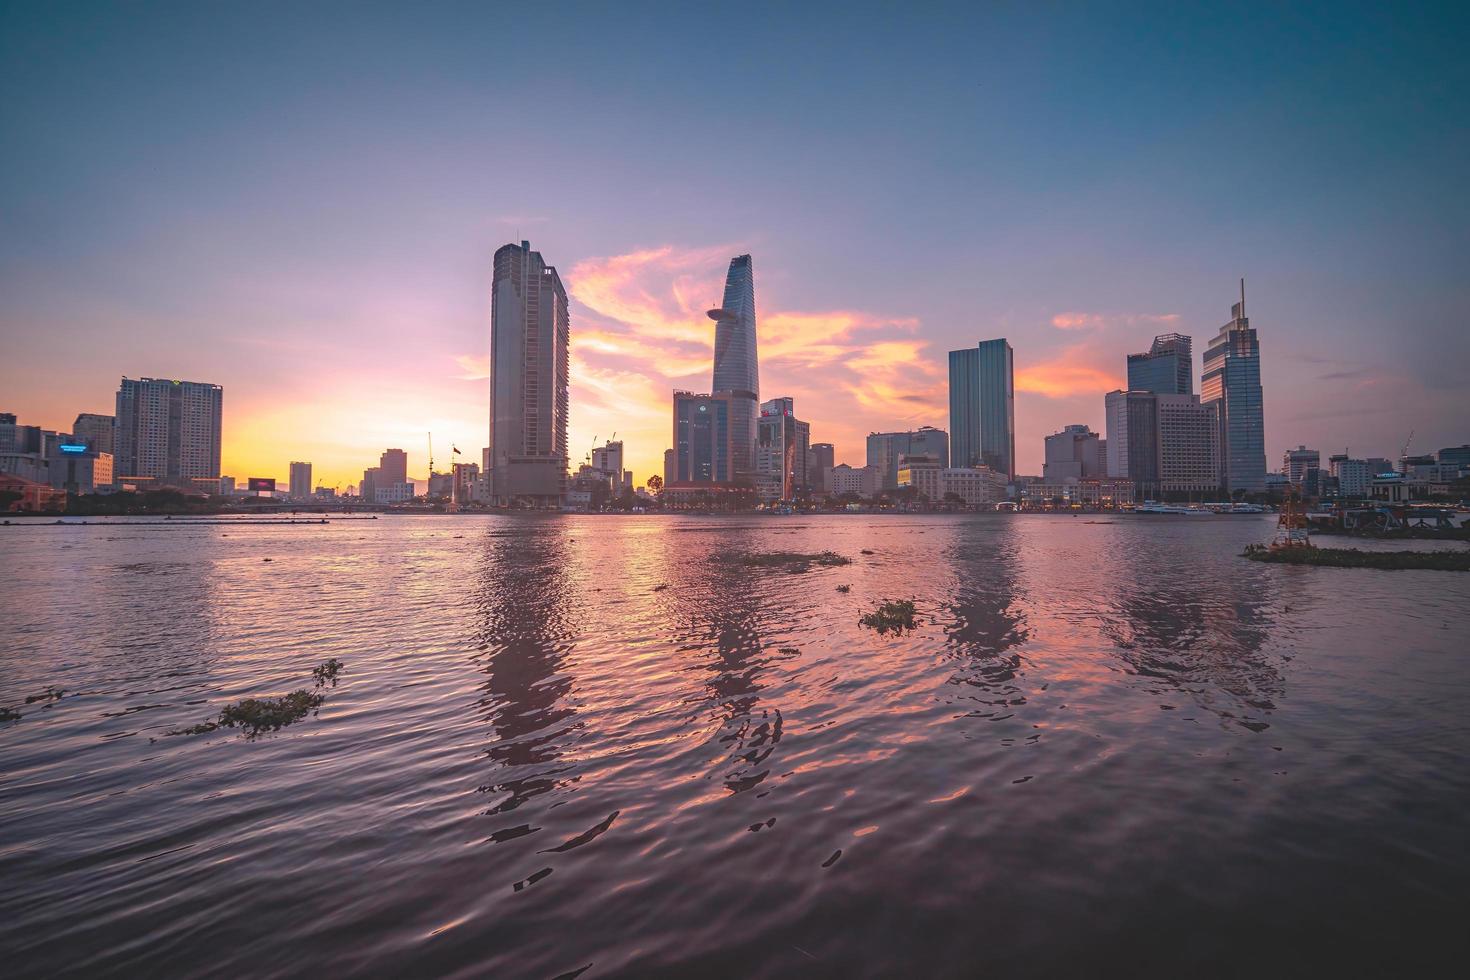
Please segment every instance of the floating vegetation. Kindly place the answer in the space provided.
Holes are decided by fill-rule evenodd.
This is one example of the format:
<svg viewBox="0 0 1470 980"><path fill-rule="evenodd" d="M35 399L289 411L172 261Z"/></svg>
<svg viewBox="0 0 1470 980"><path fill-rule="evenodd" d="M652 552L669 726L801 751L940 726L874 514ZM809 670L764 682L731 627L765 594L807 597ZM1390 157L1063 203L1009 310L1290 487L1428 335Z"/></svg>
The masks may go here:
<svg viewBox="0 0 1470 980"><path fill-rule="evenodd" d="M863 555L872 555L876 553L872 550L866 549L862 549L860 553Z"/></svg>
<svg viewBox="0 0 1470 980"><path fill-rule="evenodd" d="M1348 568L1368 568L1388 570L1413 570L1470 571L1470 551L1405 551L1379 552L1354 549L1332 549L1312 547L1283 548L1274 550L1260 545L1250 545L1241 556L1256 561L1272 563Z"/></svg>
<svg viewBox="0 0 1470 980"><path fill-rule="evenodd" d="M318 709L327 699L321 692L299 689L283 696L274 698L249 698L224 707L216 720L184 728L168 730L165 735L186 735L205 734L223 728L245 728L247 737L253 737L264 731L277 731L300 720ZM330 684L334 686L346 663L331 657L311 670L317 689Z"/></svg>
<svg viewBox="0 0 1470 980"><path fill-rule="evenodd" d="M61 698L65 692L64 689L48 686L44 692L40 694L26 696L25 701L27 705L39 702L53 701Z"/></svg>
<svg viewBox="0 0 1470 980"><path fill-rule="evenodd" d="M778 652L784 655L799 655L800 651L798 648L792 647L778 647Z"/></svg>
<svg viewBox="0 0 1470 980"><path fill-rule="evenodd" d="M263 731L276 731L301 719L315 710L326 700L324 695L301 689L278 698L251 698L226 706L220 713L218 721L205 723L185 729L170 730L167 734L202 734L225 727L246 729L246 737L253 737Z"/></svg>
<svg viewBox="0 0 1470 980"><path fill-rule="evenodd" d="M0 722L18 721L23 717L20 713L6 707L0 706Z"/></svg>
<svg viewBox="0 0 1470 980"><path fill-rule="evenodd" d="M851 559L831 551L815 553L779 552L755 552L736 554L726 560L749 567L777 567L794 566L796 570L804 570L811 565L830 566L850 565Z"/></svg>
<svg viewBox="0 0 1470 980"><path fill-rule="evenodd" d="M837 586L836 587L836 591L845 594L850 592L851 588L851 584L842 584Z"/></svg>
<svg viewBox="0 0 1470 980"><path fill-rule="evenodd" d="M335 686L338 675L345 665L344 663L335 658L331 658L311 670L318 687L328 684Z"/></svg>
<svg viewBox="0 0 1470 980"><path fill-rule="evenodd" d="M897 632L915 628L916 605L912 600L899 600L882 603L874 612L865 614L859 618L859 624L874 629L880 634L884 634L890 630Z"/></svg>

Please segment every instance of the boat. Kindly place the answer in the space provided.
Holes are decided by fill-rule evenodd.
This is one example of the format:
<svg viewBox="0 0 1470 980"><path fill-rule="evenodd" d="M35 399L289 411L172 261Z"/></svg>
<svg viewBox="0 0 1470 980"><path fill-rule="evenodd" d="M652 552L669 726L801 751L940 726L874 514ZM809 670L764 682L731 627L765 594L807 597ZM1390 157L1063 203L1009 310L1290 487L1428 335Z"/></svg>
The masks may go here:
<svg viewBox="0 0 1470 980"><path fill-rule="evenodd" d="M1167 504L1153 501L1146 501L1134 508L1134 513L1139 514L1171 515L1180 516L1212 516L1212 512L1202 507Z"/></svg>

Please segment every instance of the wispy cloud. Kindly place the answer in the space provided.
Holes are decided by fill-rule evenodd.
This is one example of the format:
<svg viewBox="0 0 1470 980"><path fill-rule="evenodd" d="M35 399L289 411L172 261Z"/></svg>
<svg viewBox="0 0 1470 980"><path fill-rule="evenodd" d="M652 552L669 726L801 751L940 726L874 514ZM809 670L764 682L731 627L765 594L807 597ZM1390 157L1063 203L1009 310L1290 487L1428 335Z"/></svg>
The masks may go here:
<svg viewBox="0 0 1470 980"><path fill-rule="evenodd" d="M1173 325L1180 320L1180 314L1116 313L1064 312L1053 315L1051 322L1054 327L1064 330L1094 330L1121 325L1133 326L1140 325Z"/></svg>

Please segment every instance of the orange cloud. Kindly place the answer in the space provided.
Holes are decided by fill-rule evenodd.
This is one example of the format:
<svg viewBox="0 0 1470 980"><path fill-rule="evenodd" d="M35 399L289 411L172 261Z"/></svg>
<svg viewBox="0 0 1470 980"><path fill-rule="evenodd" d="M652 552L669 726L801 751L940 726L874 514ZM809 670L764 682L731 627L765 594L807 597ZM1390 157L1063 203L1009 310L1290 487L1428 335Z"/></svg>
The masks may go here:
<svg viewBox="0 0 1470 980"><path fill-rule="evenodd" d="M1039 394L1049 398L1062 398L1092 394L1098 395L1122 387L1124 380L1101 365L1107 356L1089 345L1080 344L1064 348L1060 354L1043 362L1018 365L1015 371L1014 382L1016 391Z"/></svg>

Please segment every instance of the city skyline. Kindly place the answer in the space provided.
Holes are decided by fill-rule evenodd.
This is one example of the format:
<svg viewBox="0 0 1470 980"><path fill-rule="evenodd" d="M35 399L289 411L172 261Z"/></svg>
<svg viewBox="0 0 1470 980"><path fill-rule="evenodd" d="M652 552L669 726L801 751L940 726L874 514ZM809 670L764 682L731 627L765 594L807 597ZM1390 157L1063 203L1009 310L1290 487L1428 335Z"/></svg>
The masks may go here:
<svg viewBox="0 0 1470 980"><path fill-rule="evenodd" d="M1196 13L1171 24L1170 45L1114 58L1125 38L1158 30L1145 13L1078 14L1065 31L1045 35L1025 13L964 12L944 39L887 14L852 21L830 47L820 18L752 5L750 23L770 44L742 54L748 85L733 103L720 79L659 80L718 23L699 13L666 19L658 45L620 28L612 11L535 12L494 28L514 44L488 64L477 42L491 22L475 12L428 11L413 32L425 41L386 66L369 54L402 34L406 13L363 11L349 46L332 43L338 22L310 11L288 24L222 11L96 11L97 46L85 45L74 10L8 8L0 35L30 40L5 47L3 119L0 207L12 232L0 246L0 322L9 343L0 378L8 412L63 432L79 412L108 413L119 375L195 378L230 389L223 439L225 474L286 478L289 460L312 460L320 484L348 486L386 444L407 447L424 480L428 432L477 459L487 408L488 296L494 249L531 237L567 280L572 324L570 458L616 429L640 483L661 469L671 390L704 388L715 332L707 317L732 254L758 253L762 269L758 342L765 390L792 396L839 462L862 464L865 433L946 424L944 352L1004 335L1015 349L1017 472L1040 473L1044 436L1072 423L1104 429L1102 395L1124 384L1123 360L1161 333L1186 333L1202 351L1219 326L1220 295L1247 276L1267 395L1265 459L1303 442L1328 452L1396 456L1411 429L1416 450L1458 444L1467 400L1455 368L1470 351L1458 318L1466 297L1456 271L1470 225L1455 186L1468 152L1450 92L1417 84L1425 65L1463 77L1442 22L1427 12L1241 11L1226 19ZM544 175L536 193L489 178L504 131L523 133L522 164ZM552 84L563 115L556 129L528 125L548 51L578 51ZM714 118L748 137L712 160L696 133ZM980 65L941 50L979 35L1007 52ZM610 73L600 46L612 35L648 72ZM180 53L229 32L232 56L201 65ZM1068 163L1067 139L1087 143L1087 166ZM263 81L252 68L268 51L279 69ZM892 137L874 140L867 119L888 118ZM1239 151L1231 168L1216 165L1224 146Z"/></svg>

